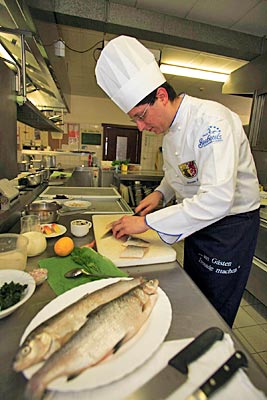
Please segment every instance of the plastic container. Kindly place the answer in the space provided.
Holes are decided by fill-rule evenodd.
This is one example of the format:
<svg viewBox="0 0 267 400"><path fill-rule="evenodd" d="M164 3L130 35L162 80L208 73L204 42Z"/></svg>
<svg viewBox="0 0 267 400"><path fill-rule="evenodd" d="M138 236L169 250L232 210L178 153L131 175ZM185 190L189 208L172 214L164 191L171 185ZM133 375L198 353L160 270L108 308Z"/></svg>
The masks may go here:
<svg viewBox="0 0 267 400"><path fill-rule="evenodd" d="M0 269L8 269L25 270L27 262L27 251L28 239L24 236L20 234L13 234L0 234Z"/></svg>

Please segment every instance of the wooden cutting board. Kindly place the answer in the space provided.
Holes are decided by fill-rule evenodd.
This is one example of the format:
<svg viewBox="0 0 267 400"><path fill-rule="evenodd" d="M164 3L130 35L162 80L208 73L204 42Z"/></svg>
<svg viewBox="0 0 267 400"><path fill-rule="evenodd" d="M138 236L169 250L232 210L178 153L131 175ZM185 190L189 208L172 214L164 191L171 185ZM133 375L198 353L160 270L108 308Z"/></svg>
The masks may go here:
<svg viewBox="0 0 267 400"><path fill-rule="evenodd" d="M144 233L133 236L135 237L139 237L151 243L143 258L120 258L120 255L125 248L122 244L122 241L115 239L112 235L102 239L103 234L107 231L107 225L111 222L116 220L122 217L122 214L115 214L111 215L92 215L94 233L98 252L112 260L117 267L153 264L171 262L176 259L176 251L169 245L168 245L161 240L156 232L150 229Z"/></svg>

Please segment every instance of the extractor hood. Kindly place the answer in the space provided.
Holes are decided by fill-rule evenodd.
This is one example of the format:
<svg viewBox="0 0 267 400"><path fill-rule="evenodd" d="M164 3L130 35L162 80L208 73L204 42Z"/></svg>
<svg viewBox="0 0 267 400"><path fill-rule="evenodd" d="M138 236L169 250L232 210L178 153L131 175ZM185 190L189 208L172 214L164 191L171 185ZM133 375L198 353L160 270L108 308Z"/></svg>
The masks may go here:
<svg viewBox="0 0 267 400"><path fill-rule="evenodd" d="M17 105L17 120L27 125L40 130L45 131L58 132L62 132L62 130L53 123L50 119L46 118L44 114L28 100L27 100L21 105Z"/></svg>
<svg viewBox="0 0 267 400"><path fill-rule="evenodd" d="M38 129L43 130L62 132L61 128L43 115L42 110L50 109L55 110L55 113L64 113L69 112L69 108L65 96L62 92L52 66L50 63L46 50L39 36L27 6L23 0L0 0L0 57L4 60L8 54L9 62L6 64L17 73L17 69L20 69L22 79L17 79L18 102L18 120ZM15 63L18 68L13 68Z"/></svg>
<svg viewBox="0 0 267 400"><path fill-rule="evenodd" d="M257 91L258 94L265 93L267 92L267 53L266 53L256 58L247 64L231 73L229 78L227 82L223 85L222 92L224 94L232 94L253 97L253 94Z"/></svg>

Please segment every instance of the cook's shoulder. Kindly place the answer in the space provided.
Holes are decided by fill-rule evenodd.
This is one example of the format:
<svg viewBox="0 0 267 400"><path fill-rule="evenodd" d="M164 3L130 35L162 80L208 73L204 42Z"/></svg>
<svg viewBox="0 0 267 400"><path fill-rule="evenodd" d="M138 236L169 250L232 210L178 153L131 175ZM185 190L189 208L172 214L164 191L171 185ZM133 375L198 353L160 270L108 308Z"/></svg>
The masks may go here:
<svg viewBox="0 0 267 400"><path fill-rule="evenodd" d="M204 123L210 123L219 121L232 119L235 113L233 113L230 109L219 103L211 100L201 99L194 97L186 95L185 99L188 106L191 110L191 115L194 115L196 119L198 119Z"/></svg>

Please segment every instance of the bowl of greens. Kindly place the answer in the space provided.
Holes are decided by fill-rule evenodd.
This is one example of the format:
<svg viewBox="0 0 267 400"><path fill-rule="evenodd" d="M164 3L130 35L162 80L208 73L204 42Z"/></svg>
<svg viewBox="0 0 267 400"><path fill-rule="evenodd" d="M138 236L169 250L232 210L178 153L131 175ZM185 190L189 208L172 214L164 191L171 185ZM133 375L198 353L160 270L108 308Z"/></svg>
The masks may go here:
<svg viewBox="0 0 267 400"><path fill-rule="evenodd" d="M0 319L4 318L16 310L30 298L34 292L36 284L35 281L31 275L23 271L17 270L0 270Z"/></svg>

